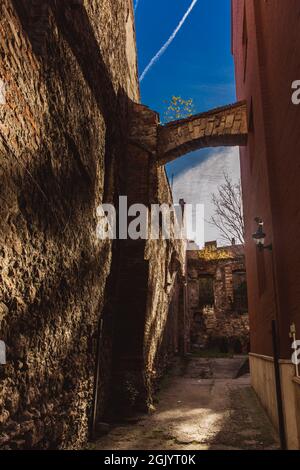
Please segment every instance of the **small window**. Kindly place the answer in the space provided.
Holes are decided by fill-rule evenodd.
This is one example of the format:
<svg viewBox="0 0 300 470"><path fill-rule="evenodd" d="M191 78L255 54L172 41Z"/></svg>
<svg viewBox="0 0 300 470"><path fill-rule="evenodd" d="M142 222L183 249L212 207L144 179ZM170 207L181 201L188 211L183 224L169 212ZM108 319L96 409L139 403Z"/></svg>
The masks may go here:
<svg viewBox="0 0 300 470"><path fill-rule="evenodd" d="M199 307L201 308L205 306L210 306L214 305L214 281L213 276L207 275L202 275L199 279Z"/></svg>

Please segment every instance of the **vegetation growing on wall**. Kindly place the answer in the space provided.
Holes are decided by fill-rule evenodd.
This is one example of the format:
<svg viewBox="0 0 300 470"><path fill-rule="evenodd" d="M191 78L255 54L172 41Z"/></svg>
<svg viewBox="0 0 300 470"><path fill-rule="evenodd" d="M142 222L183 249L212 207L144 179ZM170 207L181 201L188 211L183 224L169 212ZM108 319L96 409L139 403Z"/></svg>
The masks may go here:
<svg viewBox="0 0 300 470"><path fill-rule="evenodd" d="M186 100L179 96L172 96L171 101L165 101L166 108L164 112L162 122L165 123L173 121L178 119L182 119L187 118L195 114L195 106L192 98Z"/></svg>

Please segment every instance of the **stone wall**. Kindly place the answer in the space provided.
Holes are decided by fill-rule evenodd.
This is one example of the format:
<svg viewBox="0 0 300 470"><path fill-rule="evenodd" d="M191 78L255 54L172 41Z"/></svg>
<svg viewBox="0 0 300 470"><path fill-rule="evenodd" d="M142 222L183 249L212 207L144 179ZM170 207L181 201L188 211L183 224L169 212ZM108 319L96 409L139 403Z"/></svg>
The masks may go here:
<svg viewBox="0 0 300 470"><path fill-rule="evenodd" d="M242 102L218 108L183 119L173 121L163 126L159 126L158 137L158 154L160 164L165 164L183 155L198 149L206 147L232 146L245 145L247 141L248 128L247 121L247 107L246 102Z"/></svg>
<svg viewBox="0 0 300 470"><path fill-rule="evenodd" d="M114 329L113 376L113 415L121 416L136 411L147 411L152 408L153 390L158 379L163 373L172 354L183 350L183 346L179 348L179 323L184 321L184 310L185 242L174 240L173 234L170 240L163 240L160 233L159 240L121 240L117 242L119 255L117 280L114 290L115 306ZM150 209L150 204L172 204L172 197L164 167L157 165L157 133L158 115L143 105L133 104L130 115L129 126L129 138L123 174L124 178L123 191L128 197L128 205L142 203Z"/></svg>
<svg viewBox="0 0 300 470"><path fill-rule="evenodd" d="M229 352L244 353L248 352L249 346L249 320L247 312L247 305L241 305L239 291L235 291L234 278L235 273L245 273L244 249L240 246L218 248L210 243L213 248L202 250L188 251L187 268L188 276L189 313L191 324L191 342L193 350L211 349L218 350L223 353Z"/></svg>
<svg viewBox="0 0 300 470"><path fill-rule="evenodd" d="M174 234L170 240L149 240L146 246L146 257L149 261L149 272L144 352L146 364L145 370L150 386L150 398L152 402L152 388L165 371L174 353L182 355L189 351L188 335L189 327L185 305L186 299L186 272L185 268L186 246L184 241L174 239ZM157 203L172 204L172 196L165 173L165 169L157 166L157 182L159 190L157 196Z"/></svg>
<svg viewBox="0 0 300 470"><path fill-rule="evenodd" d="M140 410L148 411L152 406L155 383L163 373L173 353L186 351L188 347L185 310L185 243L173 240L127 240L101 241L96 236L96 228L100 223L96 208L102 203L113 203L117 209L120 195L128 195L128 204L173 203L164 167L157 165L158 115L139 103L132 1L67 1L5 0L0 5L0 38L3 51L0 57L0 77L6 84L6 104L0 106L0 172L1 176L0 261L0 337L7 345L7 365L1 366L0 405L0 446L5 449L41 448L77 449L84 445L94 424L103 419L109 419L121 411L127 414Z"/></svg>
<svg viewBox="0 0 300 470"><path fill-rule="evenodd" d="M0 106L0 241L0 336L7 344L7 366L1 366L0 403L1 445L11 448L78 448L86 441L93 394L97 334L101 313L109 298L106 293L107 279L111 269L112 247L110 242L102 242L96 239L96 208L103 201L111 201L119 190L118 170L125 150L129 102L139 100L135 49L132 1L75 1L43 2L32 0L2 0L0 7L0 77L6 85L6 104ZM108 378L110 352L109 321L104 327L107 333L102 342L104 367L101 384L105 389ZM104 393L101 389L100 397L103 404Z"/></svg>

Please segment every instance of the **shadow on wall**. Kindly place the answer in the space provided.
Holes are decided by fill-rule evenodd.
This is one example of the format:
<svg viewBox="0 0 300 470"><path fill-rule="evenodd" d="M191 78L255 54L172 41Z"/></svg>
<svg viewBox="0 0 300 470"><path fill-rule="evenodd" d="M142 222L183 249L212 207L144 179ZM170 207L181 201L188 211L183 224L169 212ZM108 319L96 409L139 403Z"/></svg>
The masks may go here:
<svg viewBox="0 0 300 470"><path fill-rule="evenodd" d="M44 66L46 75L51 74L51 61L47 60L48 54L61 59L55 65L60 67L59 72L64 80L68 70L65 66L62 48L53 31L53 26L50 22L50 11L53 16L60 35L67 43L74 56L89 87L95 99L101 114L104 118L106 134L105 165L107 173L110 178L106 178L105 185L109 184L111 177L111 166L114 154L114 147L120 139L121 128L117 124L128 112L128 103L131 101L124 90L120 89L116 92L112 83L111 76L103 59L92 27L89 18L81 0L56 0L52 2L46 1L40 2L36 0L11 0L14 6L23 27L31 43L34 52ZM56 90L52 88L51 80L47 80L47 85L49 94L48 98L52 100ZM103 202L109 201L109 188L105 187ZM83 125L81 131L85 132L89 129ZM82 105L82 112L84 113L85 103L81 101Z"/></svg>
<svg viewBox="0 0 300 470"><path fill-rule="evenodd" d="M36 57L27 46L18 51L26 66L12 78L25 89L23 99L31 105L37 91L43 94L40 107L36 105L35 118L42 136L41 143L31 148L30 141L18 142L13 151L8 138L3 143L6 150L3 180L9 195L0 224L8 219L9 230L3 223L4 255L8 265L3 284L0 288L6 312L5 335L9 349L8 366L3 372L4 394L3 402L8 432L2 444L18 448L80 448L87 438L94 386L96 342L101 332L99 348L99 394L97 414L102 417L126 382L120 385L119 376L139 387L138 405L146 409L151 388L145 376L144 338L146 307L148 299L149 262L145 257L145 243L96 242L96 207L101 202L116 202L119 194L126 194L130 188L132 200L170 200L165 173L150 159L148 150L141 150L135 142L131 142L130 152L126 151L130 111L135 107L122 88L124 79L119 77L120 64L115 72L120 88L117 93L103 58L88 15L81 2L67 1L40 2L36 0L12 0L24 31L31 43ZM156 138L156 113L141 106L146 124L151 126ZM149 257L153 264L171 260L171 249L167 254L164 245L155 258L152 252ZM8 25L11 21L18 30L20 26L13 15L6 24L8 41L15 43ZM154 266L153 283L158 290L165 290L165 280L161 278L158 285ZM169 297L163 293L164 305L160 312L162 326ZM118 2L110 2L114 19L120 10ZM164 326L157 332L154 322L149 334L162 335ZM19 131L20 123L17 119L10 127ZM126 44L121 37L115 48ZM134 117L141 122L139 108ZM160 338L155 337L155 345L159 348ZM38 59L38 66L31 69L31 62L35 64ZM144 133L148 138L148 126Z"/></svg>
<svg viewBox="0 0 300 470"><path fill-rule="evenodd" d="M4 163L5 205L1 208L2 221L8 220L1 231L5 244L5 256L8 261L8 277L1 290L1 298L7 315L3 329L4 339L8 346L8 365L0 371L4 386L3 410L10 415L8 437L13 446L44 448L49 447L80 447L87 437L88 418L92 401L96 342L99 318L102 310L104 321L102 342L101 393L102 407L107 400L103 390L108 388L109 380L113 295L111 278L104 291L109 270L111 252L113 256L111 277L115 276L115 250L107 242L94 246L95 210L100 201L112 201L121 190L121 182L118 177L124 151L128 108L131 102L123 90L115 92L110 74L106 67L86 11L80 1L57 1L49 2L13 0L12 4L40 64L40 78L45 84L46 94L43 98L50 110L44 114L41 126L47 132L35 155L21 146L20 155L14 154L7 141L3 143L7 150ZM67 45L71 51L93 96L87 104L85 90L71 73ZM97 135L93 128L100 115L104 120L104 134ZM70 112L61 100L62 86L67 97L70 92L68 105L73 107ZM17 200L17 212L9 214L9 209ZM105 162L99 162L102 144ZM16 232L20 241L18 246L13 237ZM94 98L98 111L93 105Z"/></svg>

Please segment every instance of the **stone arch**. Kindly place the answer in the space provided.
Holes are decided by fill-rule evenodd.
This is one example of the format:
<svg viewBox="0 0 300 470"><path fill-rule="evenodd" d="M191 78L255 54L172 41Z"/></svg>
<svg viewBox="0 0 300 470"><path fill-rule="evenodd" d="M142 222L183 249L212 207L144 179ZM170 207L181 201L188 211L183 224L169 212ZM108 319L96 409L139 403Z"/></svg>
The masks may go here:
<svg viewBox="0 0 300 470"><path fill-rule="evenodd" d="M162 126L158 125L158 148L157 153L158 163L163 165L185 154L195 150L207 147L236 146L242 146L246 145L248 132L247 119L247 106L245 101L214 109L210 111L195 115L188 118L174 121Z"/></svg>

